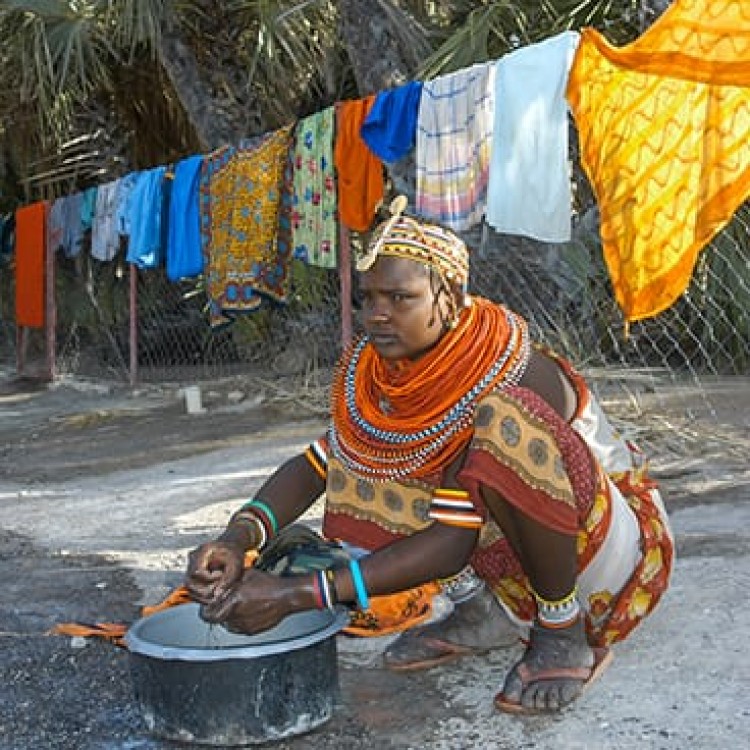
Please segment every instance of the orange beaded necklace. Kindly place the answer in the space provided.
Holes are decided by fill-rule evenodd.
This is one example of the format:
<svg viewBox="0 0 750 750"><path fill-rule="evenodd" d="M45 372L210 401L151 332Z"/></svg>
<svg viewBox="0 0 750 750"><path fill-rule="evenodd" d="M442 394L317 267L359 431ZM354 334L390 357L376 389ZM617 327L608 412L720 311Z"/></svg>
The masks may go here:
<svg viewBox="0 0 750 750"><path fill-rule="evenodd" d="M381 357L364 336L343 356L335 374L332 389L332 422L328 435L332 451L348 470L369 481L386 481L409 477L424 477L440 471L464 449L471 437L474 412L477 401L489 391L517 383L525 369L530 349L527 323L519 316L505 308L482 298L474 298L462 312L456 328L446 333L432 350L416 361L391 362Z"/></svg>

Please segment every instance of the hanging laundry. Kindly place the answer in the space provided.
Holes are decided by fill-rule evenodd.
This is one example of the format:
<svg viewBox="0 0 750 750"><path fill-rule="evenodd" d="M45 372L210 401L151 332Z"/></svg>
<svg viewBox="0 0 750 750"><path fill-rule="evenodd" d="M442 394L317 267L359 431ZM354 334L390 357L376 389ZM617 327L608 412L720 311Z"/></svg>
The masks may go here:
<svg viewBox="0 0 750 750"><path fill-rule="evenodd" d="M283 217L281 213L285 170L288 165L291 135L290 125L246 145L224 147L207 156L202 167L200 185L200 204L201 234L211 326L218 326L231 322L233 314L257 310L265 298L286 302L291 248L287 238L288 226L281 227Z"/></svg>
<svg viewBox="0 0 750 750"><path fill-rule="evenodd" d="M15 248L15 300L16 322L19 327L43 328L45 321L45 296L44 292L45 276L46 220L48 206L46 202L39 202L20 208L16 211Z"/></svg>
<svg viewBox="0 0 750 750"><path fill-rule="evenodd" d="M118 252L120 245L120 235L118 230L116 213L117 209L117 202L120 180L117 179L98 186L92 229L91 242L91 257L104 262L111 261Z"/></svg>
<svg viewBox="0 0 750 750"><path fill-rule="evenodd" d="M370 151L360 134L361 127L375 100L375 94L363 99L339 102L336 106L337 118L337 133L334 151L335 164L338 177L338 204L340 221L348 228L357 231L368 231L372 225L377 208L382 201L384 192L383 165L379 158Z"/></svg>
<svg viewBox="0 0 750 750"><path fill-rule="evenodd" d="M466 230L480 223L485 212L494 117L495 62L478 64L424 83L420 102L416 142L416 209L418 214L437 221L455 230Z"/></svg>
<svg viewBox="0 0 750 750"><path fill-rule="evenodd" d="M538 43L525 46L507 54L497 62L495 89L495 112L486 214L487 222L499 232L526 236L546 242L566 242L571 236L572 191L569 158L569 133L568 106L565 96L569 70L581 36L577 32L568 31Z"/></svg>
<svg viewBox="0 0 750 750"><path fill-rule="evenodd" d="M95 211L98 188L97 185L84 189L81 205L81 210L80 219L83 231L87 231L92 229Z"/></svg>
<svg viewBox="0 0 750 750"><path fill-rule="evenodd" d="M115 220L117 231L121 237L129 237L131 230L130 222L132 214L129 203L131 194L139 179L141 172L136 171L127 174L120 178L118 192L117 190L115 209Z"/></svg>
<svg viewBox="0 0 750 750"><path fill-rule="evenodd" d="M699 252L728 221L750 194L750 3L721 0L677 0L639 39L621 48L612 47L596 30L585 28L571 71L567 95L580 134L581 160L595 191L600 210L602 247L616 298L628 322L651 317L667 309L686 290Z"/></svg>
<svg viewBox="0 0 750 750"><path fill-rule="evenodd" d="M166 257L166 267L167 277L172 281L194 277L203 272L204 264L200 238L199 197L199 189L201 169L204 160L203 156L192 156L177 162L172 183L167 230Z"/></svg>
<svg viewBox="0 0 750 750"><path fill-rule="evenodd" d="M164 251L162 245L163 184L166 167L160 166L138 173L133 187L128 197L124 217L125 226L128 230L128 245L126 260L142 269L155 268L162 264Z"/></svg>
<svg viewBox="0 0 750 750"><path fill-rule="evenodd" d="M4 216L0 215L0 267L10 264L14 252L15 232L15 215L11 213Z"/></svg>
<svg viewBox="0 0 750 750"><path fill-rule="evenodd" d="M291 215L292 246L295 257L312 265L331 269L337 267L337 201L333 146L335 123L335 114L333 106L301 120L296 127L292 156Z"/></svg>
<svg viewBox="0 0 750 750"><path fill-rule="evenodd" d="M78 192L71 195L64 196L62 200L63 235L62 236L61 247L66 257L71 258L76 257L80 252L83 242L84 231L81 219L81 213L84 197L84 193Z"/></svg>
<svg viewBox="0 0 750 750"><path fill-rule="evenodd" d="M53 201L49 206L46 218L46 234L47 252L55 254L62 246L64 231L64 197L60 197Z"/></svg>
<svg viewBox="0 0 750 750"><path fill-rule="evenodd" d="M166 257L169 235L169 220L173 188L174 176L174 164L169 164L165 169L161 185L162 194L160 205L160 232L159 236L160 260L166 267Z"/></svg>
<svg viewBox="0 0 750 750"><path fill-rule="evenodd" d="M408 154L415 146L418 115L423 84L417 80L389 90L379 92L361 128L360 134L370 150L385 162L394 163Z"/></svg>

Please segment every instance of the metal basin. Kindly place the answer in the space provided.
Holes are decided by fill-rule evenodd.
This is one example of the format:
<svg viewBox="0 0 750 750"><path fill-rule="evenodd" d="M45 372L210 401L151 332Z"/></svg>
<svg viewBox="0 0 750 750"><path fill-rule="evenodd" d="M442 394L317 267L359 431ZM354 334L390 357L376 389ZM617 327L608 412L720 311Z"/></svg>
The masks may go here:
<svg viewBox="0 0 750 750"><path fill-rule="evenodd" d="M198 604L186 604L162 611L137 621L126 634L134 692L147 728L153 734L163 738L216 746L252 745L278 740L312 730L331 718L338 695L336 633L349 622L346 610L312 610L291 615L270 630L251 636L234 634L219 626L210 626L200 618Z"/></svg>

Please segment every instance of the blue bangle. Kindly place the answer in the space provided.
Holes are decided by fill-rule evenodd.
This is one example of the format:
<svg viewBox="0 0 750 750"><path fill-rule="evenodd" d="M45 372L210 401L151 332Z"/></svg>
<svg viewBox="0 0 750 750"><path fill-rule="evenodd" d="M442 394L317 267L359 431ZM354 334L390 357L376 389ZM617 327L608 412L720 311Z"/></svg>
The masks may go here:
<svg viewBox="0 0 750 750"><path fill-rule="evenodd" d="M352 559L349 564L350 571L355 591L358 607L362 610L367 610L369 607L369 599L358 559Z"/></svg>

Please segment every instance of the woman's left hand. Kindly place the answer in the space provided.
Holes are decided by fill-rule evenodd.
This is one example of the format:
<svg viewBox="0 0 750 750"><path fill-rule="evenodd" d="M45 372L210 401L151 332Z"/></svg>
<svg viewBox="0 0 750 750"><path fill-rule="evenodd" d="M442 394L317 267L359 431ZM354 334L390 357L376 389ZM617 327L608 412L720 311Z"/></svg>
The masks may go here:
<svg viewBox="0 0 750 750"><path fill-rule="evenodd" d="M221 600L202 605L200 613L202 618L209 623L225 625L230 631L247 634L254 634L268 629L276 625L286 616L294 612L316 607L312 576L301 576L281 577L250 568L244 572L242 577Z"/></svg>

